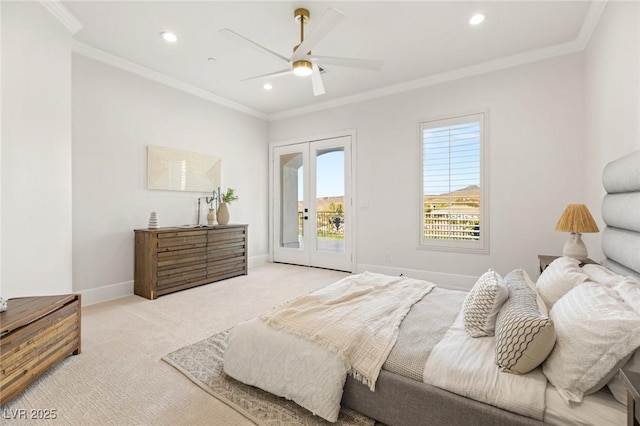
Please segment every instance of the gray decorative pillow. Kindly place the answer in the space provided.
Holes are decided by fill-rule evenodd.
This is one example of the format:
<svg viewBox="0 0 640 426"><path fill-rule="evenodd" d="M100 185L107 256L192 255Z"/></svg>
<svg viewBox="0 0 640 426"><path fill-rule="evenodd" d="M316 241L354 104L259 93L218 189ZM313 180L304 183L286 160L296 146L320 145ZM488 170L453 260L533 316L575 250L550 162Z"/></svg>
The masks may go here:
<svg viewBox="0 0 640 426"><path fill-rule="evenodd" d="M552 350L556 340L555 328L553 322L547 315L546 308L543 301L538 302L536 293L528 276L524 270L520 269L508 274L504 280L509 292L509 298L498 314L496 326L496 364L504 371L516 374L524 374L534 369L544 361Z"/></svg>
<svg viewBox="0 0 640 426"><path fill-rule="evenodd" d="M463 312L464 326L467 333L472 337L494 336L495 326L496 317L501 307L508 297L508 291L504 284L502 277L497 273L490 269L480 277L465 299L463 306Z"/></svg>

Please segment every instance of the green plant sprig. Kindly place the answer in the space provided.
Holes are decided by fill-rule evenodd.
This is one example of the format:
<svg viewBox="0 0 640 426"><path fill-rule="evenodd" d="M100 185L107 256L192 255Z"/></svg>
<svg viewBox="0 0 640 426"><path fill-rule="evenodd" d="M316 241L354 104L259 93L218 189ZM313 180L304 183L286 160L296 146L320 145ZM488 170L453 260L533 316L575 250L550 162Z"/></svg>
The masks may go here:
<svg viewBox="0 0 640 426"><path fill-rule="evenodd" d="M238 200L238 196L235 195L235 192L233 188L228 188L226 192L227 193L222 194L221 192L220 197L221 202L226 203L230 203L234 201Z"/></svg>

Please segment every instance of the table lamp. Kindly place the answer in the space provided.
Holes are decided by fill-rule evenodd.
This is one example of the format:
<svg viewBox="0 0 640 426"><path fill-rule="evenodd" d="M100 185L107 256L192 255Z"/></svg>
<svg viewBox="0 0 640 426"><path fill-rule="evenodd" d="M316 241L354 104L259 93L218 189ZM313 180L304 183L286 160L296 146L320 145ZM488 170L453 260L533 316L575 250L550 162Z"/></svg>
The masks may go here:
<svg viewBox="0 0 640 426"><path fill-rule="evenodd" d="M570 257L583 261L588 258L588 254L587 249L581 238L581 233L594 233L599 232L598 227L588 209L584 204L569 204L562 214L556 226L556 231L570 232L571 236L565 244L563 248L563 256Z"/></svg>

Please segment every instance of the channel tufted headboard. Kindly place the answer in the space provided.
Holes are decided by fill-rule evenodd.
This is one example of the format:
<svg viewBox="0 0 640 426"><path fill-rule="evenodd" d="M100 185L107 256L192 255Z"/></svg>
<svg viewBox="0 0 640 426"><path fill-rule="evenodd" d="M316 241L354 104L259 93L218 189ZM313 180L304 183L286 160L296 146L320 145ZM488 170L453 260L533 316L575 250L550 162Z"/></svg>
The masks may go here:
<svg viewBox="0 0 640 426"><path fill-rule="evenodd" d="M607 193L604 198L602 205L602 216L606 225L602 235L602 250L606 257L602 264L615 272L624 275L630 275L640 278L640 149L607 164L603 172L603 185Z"/></svg>

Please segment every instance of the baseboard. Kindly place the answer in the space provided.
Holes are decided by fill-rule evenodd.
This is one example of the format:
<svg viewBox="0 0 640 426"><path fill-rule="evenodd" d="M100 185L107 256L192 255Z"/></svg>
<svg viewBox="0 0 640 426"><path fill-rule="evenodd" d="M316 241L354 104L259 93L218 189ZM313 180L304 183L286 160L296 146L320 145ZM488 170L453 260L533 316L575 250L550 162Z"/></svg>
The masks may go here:
<svg viewBox="0 0 640 426"><path fill-rule="evenodd" d="M80 293L82 296L82 305L86 306L115 299L128 296L133 295L134 283L133 281L125 281L127 282L118 283L92 289L83 290L75 293ZM248 265L249 269L264 264L268 262L268 254L253 256L248 257Z"/></svg>
<svg viewBox="0 0 640 426"><path fill-rule="evenodd" d="M133 281L125 281L127 282L118 283L91 289L84 290L74 293L80 293L82 296L82 305L86 306L115 299L128 296L133 295L134 283Z"/></svg>
<svg viewBox="0 0 640 426"><path fill-rule="evenodd" d="M254 267L262 265L268 262L269 262L269 253L255 256L249 256L248 259L248 268L250 269Z"/></svg>
<svg viewBox="0 0 640 426"><path fill-rule="evenodd" d="M357 264L357 273L367 271L391 275L403 275L409 277L428 281L433 283L440 287L453 290L469 291L477 281L478 277L465 275L411 269L367 264Z"/></svg>

